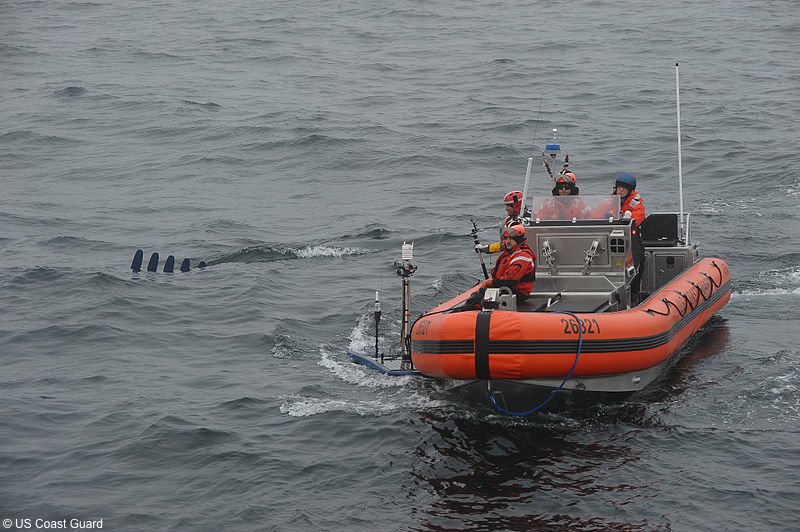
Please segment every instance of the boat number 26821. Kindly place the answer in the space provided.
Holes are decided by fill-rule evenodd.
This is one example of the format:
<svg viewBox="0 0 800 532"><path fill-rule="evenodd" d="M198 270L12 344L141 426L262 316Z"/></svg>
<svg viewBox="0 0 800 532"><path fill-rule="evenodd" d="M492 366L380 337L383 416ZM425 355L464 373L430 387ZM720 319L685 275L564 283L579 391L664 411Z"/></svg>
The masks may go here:
<svg viewBox="0 0 800 532"><path fill-rule="evenodd" d="M583 334L600 334L600 327L596 319L587 319L579 320L569 319L563 319L559 320L564 324L564 334L578 334L579 330Z"/></svg>

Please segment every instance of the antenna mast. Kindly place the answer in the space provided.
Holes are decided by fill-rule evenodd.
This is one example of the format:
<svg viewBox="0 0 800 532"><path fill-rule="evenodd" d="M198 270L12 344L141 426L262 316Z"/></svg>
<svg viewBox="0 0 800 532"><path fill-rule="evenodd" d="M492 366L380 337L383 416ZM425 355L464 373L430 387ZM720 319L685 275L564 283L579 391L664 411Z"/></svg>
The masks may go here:
<svg viewBox="0 0 800 532"><path fill-rule="evenodd" d="M676 84L676 97L677 119L677 136L678 158L679 195L680 215L680 221L684 240L686 237L686 227L684 217L683 183L682 176L682 164L681 141L681 126L680 103L679 78L679 63L676 62L675 68Z"/></svg>
<svg viewBox="0 0 800 532"><path fill-rule="evenodd" d="M520 211L520 216L525 217L525 207L529 183L532 172L533 157L531 155L528 160L524 185L523 190L523 196ZM534 127L532 147L534 151L536 148L535 142L543 100L544 91L543 90L540 99L540 103Z"/></svg>

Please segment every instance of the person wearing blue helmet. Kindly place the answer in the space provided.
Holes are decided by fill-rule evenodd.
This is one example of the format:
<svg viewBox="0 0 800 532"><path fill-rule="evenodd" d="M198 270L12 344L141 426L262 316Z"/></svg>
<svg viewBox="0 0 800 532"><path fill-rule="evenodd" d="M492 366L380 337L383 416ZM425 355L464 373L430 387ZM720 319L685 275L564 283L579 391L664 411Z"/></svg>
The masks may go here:
<svg viewBox="0 0 800 532"><path fill-rule="evenodd" d="M632 251L636 273L630 282L632 306L638 305L640 298L640 291L642 266L645 258L644 251L638 231L646 216L643 198L636 190L636 178L632 173L623 172L617 176L612 194L620 196L621 201L620 218L632 220L632 238L633 242Z"/></svg>
<svg viewBox="0 0 800 532"><path fill-rule="evenodd" d="M612 194L620 196L621 199L620 218L632 218L636 223L636 227L640 226L644 220L645 216L645 208L643 199L636 189L636 178L632 173L623 172L617 176Z"/></svg>

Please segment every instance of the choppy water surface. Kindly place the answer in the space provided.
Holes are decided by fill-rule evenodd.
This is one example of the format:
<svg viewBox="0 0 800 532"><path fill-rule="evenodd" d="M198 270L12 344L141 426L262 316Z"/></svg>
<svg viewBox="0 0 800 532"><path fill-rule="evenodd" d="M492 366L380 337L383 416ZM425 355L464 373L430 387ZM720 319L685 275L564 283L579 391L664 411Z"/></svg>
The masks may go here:
<svg viewBox="0 0 800 532"><path fill-rule="evenodd" d="M373 530L675 530L795 530L798 520L799 424L800 214L800 61L793 45L800 35L793 2L415 2L385 6L367 2L47 2L12 0L0 4L0 341L0 518L103 520L104 529ZM680 60L685 199L703 255L727 259L735 278L732 302L683 350L684 356L652 390L623 404L520 420L497 415L484 404L466 403L432 381L380 376L347 361L346 350L372 347L371 299L381 289L385 315L381 346L398 350L399 284L392 267L403 241L415 240L419 271L413 278L412 312L418 313L474 282L480 271L468 234L471 217L487 228L499 223L503 193L521 187L527 158L557 127L584 192L606 193L619 170L637 172L649 212L677 209L674 63ZM137 248L210 264L187 273L130 273L129 262ZM537 166L532 189L542 195L550 189Z"/></svg>

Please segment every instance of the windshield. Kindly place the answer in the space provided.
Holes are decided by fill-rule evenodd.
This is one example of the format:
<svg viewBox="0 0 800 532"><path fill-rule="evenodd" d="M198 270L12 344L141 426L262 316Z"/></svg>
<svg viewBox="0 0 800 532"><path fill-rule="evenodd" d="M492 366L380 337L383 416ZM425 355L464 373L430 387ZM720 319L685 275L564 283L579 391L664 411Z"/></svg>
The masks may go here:
<svg viewBox="0 0 800 532"><path fill-rule="evenodd" d="M618 218L620 209L620 197L615 196L584 195L586 196L556 196L534 197L532 203L531 220L606 220L611 217Z"/></svg>

